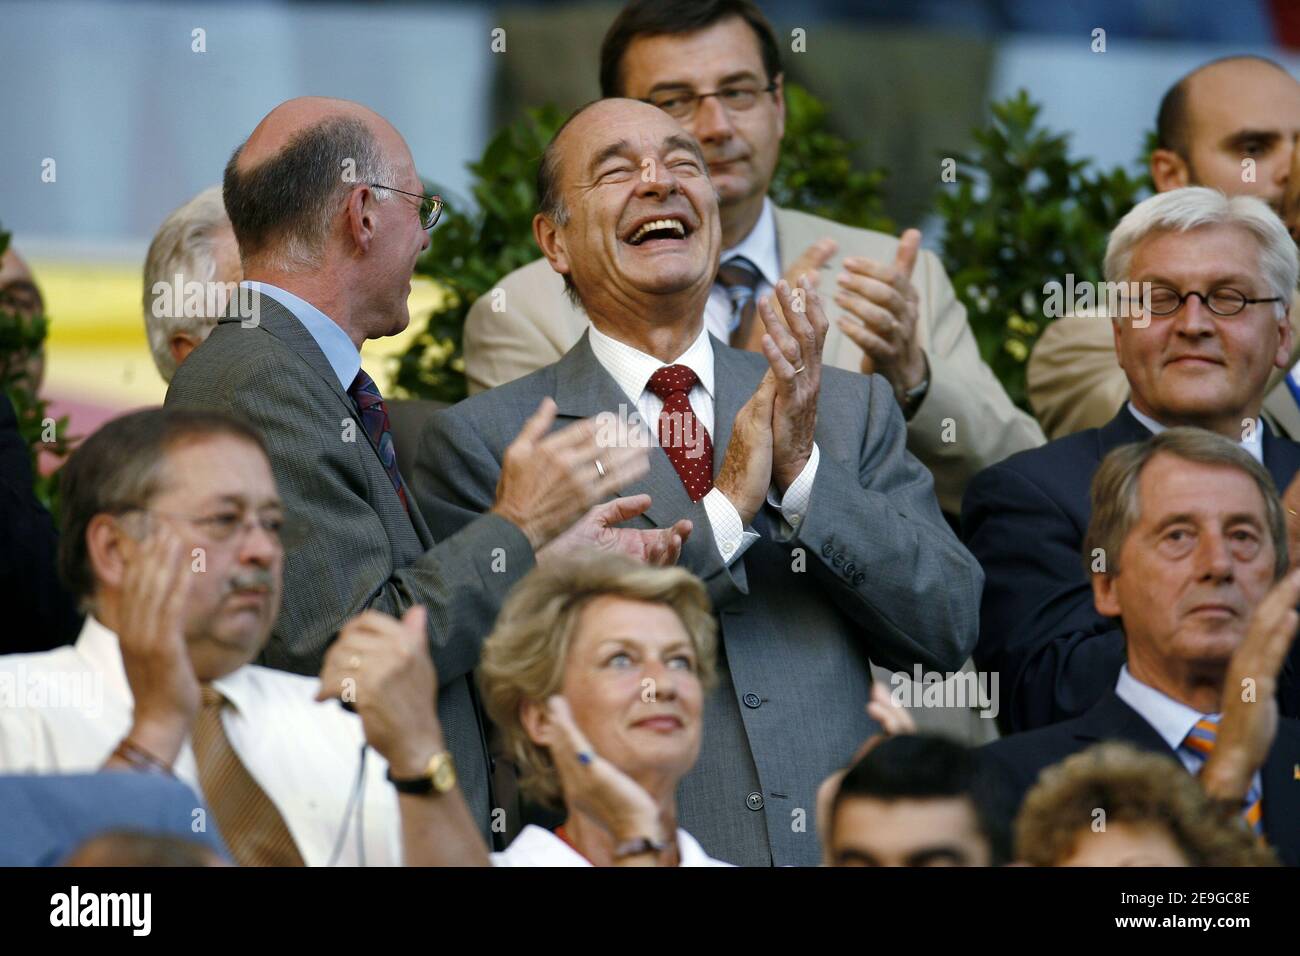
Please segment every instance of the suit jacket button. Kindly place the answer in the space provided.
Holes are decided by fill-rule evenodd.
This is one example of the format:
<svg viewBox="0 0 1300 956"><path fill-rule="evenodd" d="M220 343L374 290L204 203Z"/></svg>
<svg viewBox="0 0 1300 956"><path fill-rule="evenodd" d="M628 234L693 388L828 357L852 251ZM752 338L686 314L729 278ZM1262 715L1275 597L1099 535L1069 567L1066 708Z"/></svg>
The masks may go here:
<svg viewBox="0 0 1300 956"><path fill-rule="evenodd" d="M850 562L844 566L844 572L847 577L852 578L855 572L857 571L856 566L853 562Z"/></svg>
<svg viewBox="0 0 1300 956"><path fill-rule="evenodd" d="M853 584L856 586L861 585L865 579L865 575L863 572L859 572L854 575L853 580Z"/></svg>
<svg viewBox="0 0 1300 956"><path fill-rule="evenodd" d="M763 809L764 802L761 793L757 792L751 792L747 797L746 802L749 809L756 811Z"/></svg>
<svg viewBox="0 0 1300 956"><path fill-rule="evenodd" d="M756 709L761 706L762 701L760 697L753 693L746 693L743 697L743 702L747 707Z"/></svg>
<svg viewBox="0 0 1300 956"><path fill-rule="evenodd" d="M835 553L832 558L832 565L836 568L840 568L844 562L844 557L842 553Z"/></svg>
<svg viewBox="0 0 1300 956"><path fill-rule="evenodd" d="M832 546L828 543L823 545L821 550L824 557L831 557L833 550Z"/></svg>

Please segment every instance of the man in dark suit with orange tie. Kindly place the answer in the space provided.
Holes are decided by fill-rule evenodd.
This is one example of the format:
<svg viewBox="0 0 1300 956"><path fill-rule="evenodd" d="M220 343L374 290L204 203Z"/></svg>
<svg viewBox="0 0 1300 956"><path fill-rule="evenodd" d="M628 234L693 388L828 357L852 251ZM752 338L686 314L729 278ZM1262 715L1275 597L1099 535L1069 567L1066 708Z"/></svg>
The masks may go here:
<svg viewBox="0 0 1300 956"><path fill-rule="evenodd" d="M1241 813L1246 825L1269 841L1285 864L1300 866L1300 720L1277 716L1276 681L1297 629L1300 570L1287 571L1287 533L1283 506L1264 467L1231 441L1201 429L1176 428L1111 452L1098 469L1091 488L1092 514L1083 554L1099 549L1107 556L1106 570L1091 573L1091 588L1097 612L1120 623L1128 657L1111 689L1081 717L996 741L981 750L983 771L999 797L999 818L1009 820L1043 769L1099 741L1118 740L1177 758L1229 815Z"/></svg>

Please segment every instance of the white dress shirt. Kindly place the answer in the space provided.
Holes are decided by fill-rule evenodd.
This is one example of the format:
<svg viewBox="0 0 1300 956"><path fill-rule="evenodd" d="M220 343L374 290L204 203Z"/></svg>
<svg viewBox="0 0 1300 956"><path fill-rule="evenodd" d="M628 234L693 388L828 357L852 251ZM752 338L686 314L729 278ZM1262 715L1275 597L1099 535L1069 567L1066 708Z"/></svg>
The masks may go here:
<svg viewBox="0 0 1300 956"><path fill-rule="evenodd" d="M1135 678L1124 664L1116 686L1116 695L1140 715L1174 751L1187 770L1194 775L1198 774L1205 761L1201 755L1181 745L1199 720L1216 715L1203 714ZM1253 779L1255 789L1260 790L1260 776L1257 770Z"/></svg>
<svg viewBox="0 0 1300 956"><path fill-rule="evenodd" d="M506 850L490 854L492 865L506 867L591 867L591 863L562 839L549 830L530 824L524 828ZM681 867L702 867L709 866L728 867L733 865L708 856L698 842L686 831L679 828L677 832L679 863Z"/></svg>
<svg viewBox="0 0 1300 956"><path fill-rule="evenodd" d="M1254 421L1254 427L1248 430L1243 427L1243 440L1239 442L1240 447L1250 453L1262 466L1263 462L1262 433L1263 424L1257 417ZM1138 421L1154 434L1159 434L1168 429L1166 426L1141 412L1129 401L1127 405L1129 411Z"/></svg>
<svg viewBox="0 0 1300 956"><path fill-rule="evenodd" d="M719 261L721 265L738 256L745 258L759 271L760 279L754 291L755 303L761 295L770 294L781 275L775 219L771 200L765 198L760 216L751 231L734 247L723 251ZM711 289L705 312L705 327L721 341L729 343L732 312L732 302L724 286L715 282Z"/></svg>
<svg viewBox="0 0 1300 956"><path fill-rule="evenodd" d="M339 845L338 865L401 865L401 831L396 791L386 780L386 762L372 750L367 750L362 800L350 807L360 772L364 737L360 719L333 701L315 702L319 680L248 664L212 683L230 703L222 709L223 728L237 756L280 812L307 866L326 865ZM116 635L89 615L75 645L41 653L0 656L0 773L78 773L98 771L132 726L133 701ZM187 740L174 766L177 777L202 794L193 752Z"/></svg>
<svg viewBox="0 0 1300 956"><path fill-rule="evenodd" d="M658 443L658 422L664 401L646 386L656 370L670 364L685 365L696 374L698 381L687 397L699 422L713 439L715 432L715 391L714 356L709 330L705 327L690 346L673 363L665 363L602 332L593 325L589 328L589 343L596 358L636 407L640 421L647 429L651 443ZM714 487L701 499L715 536L715 543L725 564L732 564L760 537L757 533L745 530L738 511L722 491ZM774 486L769 489L768 502L781 513L788 529L796 530L806 512L820 456L815 442L810 460L782 498L778 496ZM715 448L715 454L725 454L725 449Z"/></svg>

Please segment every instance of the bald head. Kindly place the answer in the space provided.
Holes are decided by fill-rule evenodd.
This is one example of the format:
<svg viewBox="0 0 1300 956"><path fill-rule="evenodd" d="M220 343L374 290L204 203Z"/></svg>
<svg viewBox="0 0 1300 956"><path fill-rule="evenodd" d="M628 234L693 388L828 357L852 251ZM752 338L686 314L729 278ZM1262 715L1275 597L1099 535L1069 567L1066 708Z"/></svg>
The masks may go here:
<svg viewBox="0 0 1300 956"><path fill-rule="evenodd" d="M594 325L604 331L623 323L624 342L652 328L665 329L672 340L697 332L721 250L717 199L700 145L676 120L660 109L632 99L611 98L590 103L573 114L548 145L539 170L538 186L541 209L534 221L534 235L542 252L585 308Z"/></svg>
<svg viewBox="0 0 1300 956"><path fill-rule="evenodd" d="M223 198L243 259L265 259L282 268L309 269L320 264L322 250L347 193L358 184L378 182L396 186L401 178L409 181L414 171L410 152L398 131L376 112L351 101L318 97L303 97L281 103L264 118L232 156L225 173Z"/></svg>
<svg viewBox="0 0 1300 956"><path fill-rule="evenodd" d="M1207 63L1180 79L1163 97L1157 120L1158 146L1152 157L1152 176L1159 191L1190 185L1203 185L1219 189L1229 195L1256 195L1278 208L1288 179L1292 149L1300 132L1300 85L1285 69L1270 60L1253 56L1234 56Z"/></svg>

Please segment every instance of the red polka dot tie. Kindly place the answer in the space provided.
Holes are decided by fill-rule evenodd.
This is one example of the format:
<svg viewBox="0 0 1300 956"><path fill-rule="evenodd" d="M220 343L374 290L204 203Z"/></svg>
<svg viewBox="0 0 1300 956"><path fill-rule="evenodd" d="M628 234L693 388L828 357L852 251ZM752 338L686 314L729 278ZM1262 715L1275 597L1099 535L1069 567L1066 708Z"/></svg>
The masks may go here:
<svg viewBox="0 0 1300 956"><path fill-rule="evenodd" d="M661 367L651 377L646 386L665 403L659 418L658 431L659 442L680 477L691 500L699 502L713 486L713 449L710 435L697 418L689 402L689 392L698 381L697 375L688 367L681 364Z"/></svg>

